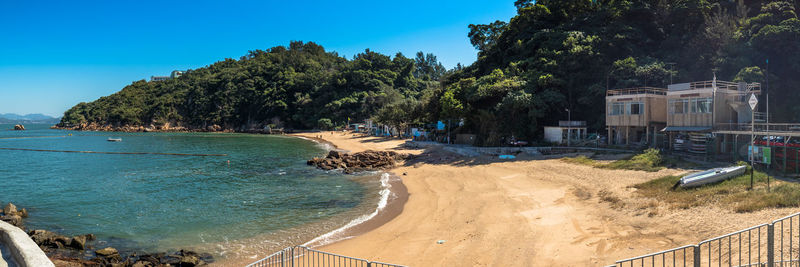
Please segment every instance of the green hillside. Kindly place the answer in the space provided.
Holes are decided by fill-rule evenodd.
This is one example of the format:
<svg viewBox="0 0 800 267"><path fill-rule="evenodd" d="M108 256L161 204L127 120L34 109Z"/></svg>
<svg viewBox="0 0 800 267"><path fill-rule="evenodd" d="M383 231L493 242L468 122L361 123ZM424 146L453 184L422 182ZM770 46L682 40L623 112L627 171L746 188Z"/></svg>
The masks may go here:
<svg viewBox="0 0 800 267"><path fill-rule="evenodd" d="M800 24L796 12L799 3L793 1L667 0L634 1L616 0L517 0L517 15L508 21L469 25L469 38L478 51L478 61L468 67L445 71L432 55L417 55L416 60L399 55L392 57L367 51L350 60L310 43L293 42L290 46L254 51L238 60L229 59L192 71L177 79L160 82L135 82L117 93L90 103L81 103L66 112L60 125L66 126L90 123L114 125L156 125L168 122L196 129L214 124L237 130L273 124L296 129L327 128L354 120L370 118L401 127L416 122L463 119L465 124L453 131L478 134L477 145L497 145L504 136L533 141L541 136L541 127L567 119L566 109L572 110L572 119L587 120L594 131L604 128L604 96L606 88L645 86L665 87L672 78L676 82L710 80L715 72L718 79L766 83L768 60L769 82L774 121L800 121L800 77L800 52Z"/></svg>

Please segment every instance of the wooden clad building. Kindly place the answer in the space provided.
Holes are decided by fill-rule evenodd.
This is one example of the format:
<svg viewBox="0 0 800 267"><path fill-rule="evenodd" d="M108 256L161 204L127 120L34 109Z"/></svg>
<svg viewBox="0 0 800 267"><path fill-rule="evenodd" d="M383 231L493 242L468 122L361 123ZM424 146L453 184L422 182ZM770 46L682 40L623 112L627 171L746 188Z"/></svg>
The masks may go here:
<svg viewBox="0 0 800 267"><path fill-rule="evenodd" d="M719 81L715 80L675 84L669 85L667 95L667 126L662 130L667 133L669 141L668 147L676 151L684 151L699 155L707 155L718 145L712 133L717 128L722 125L745 123L751 121L752 113L746 102L747 95L760 93L760 84L754 83Z"/></svg>
<svg viewBox="0 0 800 267"><path fill-rule="evenodd" d="M664 128L666 124L667 117L666 113L667 103L666 97L667 89L650 87L641 87L639 88L632 88L608 90L606 94L606 119L609 145L654 144L655 142L656 132Z"/></svg>

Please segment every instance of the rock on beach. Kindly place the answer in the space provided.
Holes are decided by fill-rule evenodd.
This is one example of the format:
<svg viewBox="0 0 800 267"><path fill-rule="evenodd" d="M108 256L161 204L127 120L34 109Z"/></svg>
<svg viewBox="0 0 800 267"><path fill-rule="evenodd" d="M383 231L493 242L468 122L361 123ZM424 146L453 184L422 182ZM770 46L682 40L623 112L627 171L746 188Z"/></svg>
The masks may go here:
<svg viewBox="0 0 800 267"><path fill-rule="evenodd" d="M408 159L411 155L398 153L393 151L377 151L369 150L367 151L349 154L336 151L330 151L328 155L324 158L313 158L306 163L324 170L343 169L345 173L352 173L360 171L369 171L386 169L394 167L397 161Z"/></svg>

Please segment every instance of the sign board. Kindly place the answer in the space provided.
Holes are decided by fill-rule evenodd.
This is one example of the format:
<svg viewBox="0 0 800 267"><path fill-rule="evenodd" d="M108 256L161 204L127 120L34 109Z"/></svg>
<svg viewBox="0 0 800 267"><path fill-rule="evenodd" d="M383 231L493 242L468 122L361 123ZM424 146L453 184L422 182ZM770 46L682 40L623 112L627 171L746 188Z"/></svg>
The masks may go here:
<svg viewBox="0 0 800 267"><path fill-rule="evenodd" d="M756 163L771 164L771 147L749 146L748 152L748 156L753 159Z"/></svg>
<svg viewBox="0 0 800 267"><path fill-rule="evenodd" d="M751 97L750 97L748 102L750 107L751 107L751 110L755 110L756 105L758 104L758 100L755 94L751 94Z"/></svg>
<svg viewBox="0 0 800 267"><path fill-rule="evenodd" d="M437 130L443 130L445 129L445 125L442 121L438 121L437 124Z"/></svg>

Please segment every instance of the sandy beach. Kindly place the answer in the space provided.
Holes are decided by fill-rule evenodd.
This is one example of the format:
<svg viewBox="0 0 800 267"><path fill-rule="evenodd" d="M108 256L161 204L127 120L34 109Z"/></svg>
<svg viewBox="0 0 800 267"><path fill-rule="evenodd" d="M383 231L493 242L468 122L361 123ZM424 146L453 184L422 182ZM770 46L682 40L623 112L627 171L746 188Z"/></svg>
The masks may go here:
<svg viewBox="0 0 800 267"><path fill-rule="evenodd" d="M392 150L420 155L416 158L391 171L401 177L408 193L408 199L400 213L387 222L352 238L317 248L324 251L377 261L414 266L604 266L621 259L697 242L710 237L768 221L797 211L797 209L772 209L742 214L709 206L686 209L676 209L637 195L630 186L666 175L683 173L688 170L668 169L652 173L637 171L606 170L563 162L559 159L531 158L522 157L513 161L502 161L489 156L468 158L439 151L435 148L425 150L404 148L405 140L377 138L348 133L331 133L322 133L322 139L344 150L355 152L367 150ZM302 136L317 137L318 133L309 133Z"/></svg>

